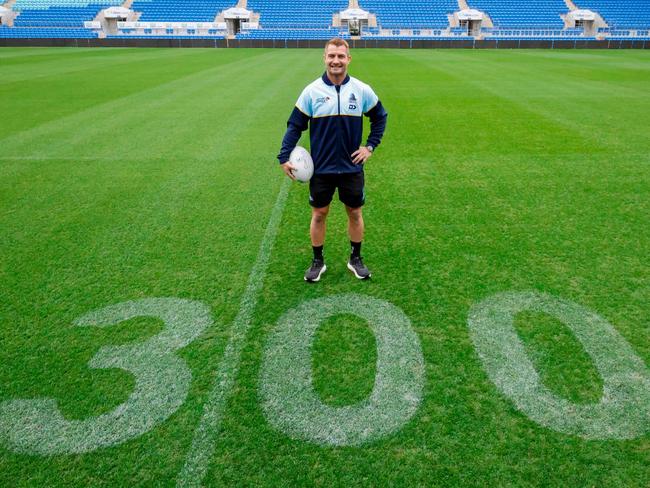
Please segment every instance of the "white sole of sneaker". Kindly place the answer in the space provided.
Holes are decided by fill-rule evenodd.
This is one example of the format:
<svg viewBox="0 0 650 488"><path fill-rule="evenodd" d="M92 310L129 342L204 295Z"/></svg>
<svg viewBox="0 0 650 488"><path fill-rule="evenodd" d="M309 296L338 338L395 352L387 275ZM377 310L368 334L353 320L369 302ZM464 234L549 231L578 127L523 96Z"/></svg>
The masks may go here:
<svg viewBox="0 0 650 488"><path fill-rule="evenodd" d="M321 276L326 270L327 269L326 265L323 265L323 267L316 278L311 280L310 280L305 277L304 278L305 281L312 282L317 282L320 280Z"/></svg>
<svg viewBox="0 0 650 488"><path fill-rule="evenodd" d="M367 277L363 277L357 274L357 273L353 266L348 262L347 264L347 268L355 275L355 277L362 280L367 279L371 277L371 275L370 273Z"/></svg>

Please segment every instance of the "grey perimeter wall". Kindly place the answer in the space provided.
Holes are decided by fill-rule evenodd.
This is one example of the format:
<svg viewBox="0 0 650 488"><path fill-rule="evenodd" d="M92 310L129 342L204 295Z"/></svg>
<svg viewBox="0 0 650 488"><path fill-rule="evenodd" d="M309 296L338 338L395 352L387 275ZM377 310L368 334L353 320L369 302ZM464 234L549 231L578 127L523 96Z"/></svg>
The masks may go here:
<svg viewBox="0 0 650 488"><path fill-rule="evenodd" d="M320 40L263 40L189 39L60 39L15 39L1 38L0 47L16 47L21 46L44 47L173 47L190 48L194 47L231 48L322 48L326 41ZM601 41L589 40L494 40L454 40L450 41L422 40L376 40L363 39L350 41L351 47L356 48L465 48L472 49L497 48L514 49L518 48L577 49L650 49L650 41L640 40L605 40Z"/></svg>

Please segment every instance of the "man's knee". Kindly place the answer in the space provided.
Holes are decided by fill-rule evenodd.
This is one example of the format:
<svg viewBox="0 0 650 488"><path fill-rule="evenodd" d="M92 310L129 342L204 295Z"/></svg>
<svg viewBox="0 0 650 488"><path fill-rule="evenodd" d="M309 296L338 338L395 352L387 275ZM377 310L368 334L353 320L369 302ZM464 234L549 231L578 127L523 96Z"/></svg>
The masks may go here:
<svg viewBox="0 0 650 488"><path fill-rule="evenodd" d="M313 220L317 223L321 223L325 222L326 219L329 211L329 206L325 207L319 208L312 208L312 216Z"/></svg>
<svg viewBox="0 0 650 488"><path fill-rule="evenodd" d="M358 223L362 221L362 207L354 208L353 208L346 206L346 210L350 221L356 223Z"/></svg>

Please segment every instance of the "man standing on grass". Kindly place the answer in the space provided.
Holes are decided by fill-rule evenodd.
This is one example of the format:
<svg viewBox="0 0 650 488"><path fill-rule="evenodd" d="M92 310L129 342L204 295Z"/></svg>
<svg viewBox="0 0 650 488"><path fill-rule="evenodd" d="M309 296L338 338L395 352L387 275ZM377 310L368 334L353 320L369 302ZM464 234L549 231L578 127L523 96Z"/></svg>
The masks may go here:
<svg viewBox="0 0 650 488"><path fill-rule="evenodd" d="M314 174L310 181L310 203L312 210L310 233L313 251L313 262L303 278L309 282L317 282L326 270L323 255L327 216L334 192L337 188L339 199L345 206L348 217L348 226L351 248L351 255L347 266L359 280L370 278L371 274L363 262L360 252L364 234L364 223L361 211L365 201L364 182L364 165L380 142L386 126L387 113L371 87L347 74L347 69L351 60L348 43L339 37L326 42L324 56L326 72L303 90L290 116L278 159L285 174L295 180L289 157L304 130L309 126L311 153L314 164ZM363 123L362 114L370 118L370 132L365 145L361 146Z"/></svg>

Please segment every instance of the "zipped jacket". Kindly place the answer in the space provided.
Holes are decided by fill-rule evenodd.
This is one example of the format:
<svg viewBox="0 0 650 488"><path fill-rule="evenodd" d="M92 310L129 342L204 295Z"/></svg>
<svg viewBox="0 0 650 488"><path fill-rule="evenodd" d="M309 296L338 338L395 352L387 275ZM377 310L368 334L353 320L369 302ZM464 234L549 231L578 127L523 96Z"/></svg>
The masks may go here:
<svg viewBox="0 0 650 488"><path fill-rule="evenodd" d="M281 164L287 162L303 131L310 127L310 150L314 165L314 174L354 173L363 171L363 164L353 164L351 154L361 146L363 127L363 115L370 118L370 133L365 144L376 148L380 143L386 126L387 114L381 102L370 86L348 75L340 85L334 85L325 73L305 88L298 99L287 123L287 130L283 139L278 159Z"/></svg>

